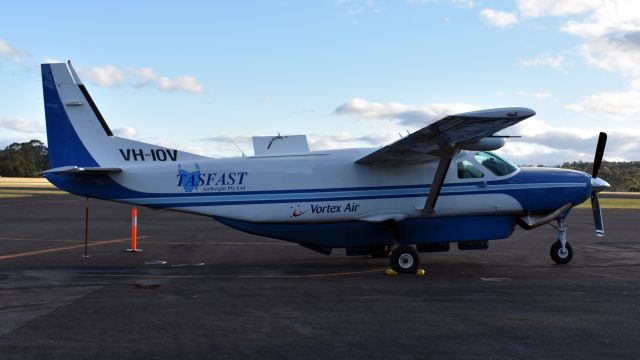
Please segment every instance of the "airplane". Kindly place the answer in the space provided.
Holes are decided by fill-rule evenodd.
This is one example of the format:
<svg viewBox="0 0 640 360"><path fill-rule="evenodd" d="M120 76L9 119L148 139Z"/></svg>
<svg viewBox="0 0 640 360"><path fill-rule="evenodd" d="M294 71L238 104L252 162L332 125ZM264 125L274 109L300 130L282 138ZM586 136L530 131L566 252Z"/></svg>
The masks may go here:
<svg viewBox="0 0 640 360"><path fill-rule="evenodd" d="M606 133L599 134L592 174L565 169L519 167L492 152L505 145L505 137L495 134L536 114L532 109L518 107L488 109L446 116L384 147L310 151L305 135L253 137L255 155L217 159L115 136L70 62L41 65L50 169L44 172L47 179L60 189L80 196L209 216L228 226L252 234L294 242L326 255L336 248L345 248L347 255L388 257L391 268L400 273L412 274L419 270L421 252L449 251L452 242L462 250L488 249L488 241L509 238L517 225L528 230L547 224L555 225L558 235L550 250L551 259L558 264L569 263L574 253L567 239L567 217L573 207L591 198L597 236L604 236L603 221L597 194L610 187L606 181L597 177L606 144Z"/></svg>

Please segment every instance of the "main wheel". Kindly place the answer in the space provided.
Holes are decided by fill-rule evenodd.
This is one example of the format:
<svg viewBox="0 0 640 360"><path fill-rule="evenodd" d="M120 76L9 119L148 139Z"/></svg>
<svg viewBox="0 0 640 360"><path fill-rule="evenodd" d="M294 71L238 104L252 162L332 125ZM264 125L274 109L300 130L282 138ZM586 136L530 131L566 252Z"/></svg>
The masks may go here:
<svg viewBox="0 0 640 360"><path fill-rule="evenodd" d="M400 273L411 274L415 274L418 267L420 263L420 259L418 253L413 247L409 246L397 246L391 253L390 260L390 264L393 270Z"/></svg>
<svg viewBox="0 0 640 360"><path fill-rule="evenodd" d="M569 263L572 258L573 254L572 248L568 242L567 242L564 250L560 241L556 241L550 248L550 255L553 261L558 264L565 264Z"/></svg>

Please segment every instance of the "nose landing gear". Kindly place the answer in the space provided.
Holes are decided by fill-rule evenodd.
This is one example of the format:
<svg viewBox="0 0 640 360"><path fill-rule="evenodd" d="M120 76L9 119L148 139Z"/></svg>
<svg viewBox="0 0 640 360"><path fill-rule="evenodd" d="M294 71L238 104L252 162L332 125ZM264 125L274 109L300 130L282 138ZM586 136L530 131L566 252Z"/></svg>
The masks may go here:
<svg viewBox="0 0 640 360"><path fill-rule="evenodd" d="M570 262L573 255L573 251L566 239L566 234L568 227L566 223L564 218L558 218L557 221L558 225L554 226L558 231L558 240L551 246L550 251L550 255L553 261L558 264L566 264Z"/></svg>

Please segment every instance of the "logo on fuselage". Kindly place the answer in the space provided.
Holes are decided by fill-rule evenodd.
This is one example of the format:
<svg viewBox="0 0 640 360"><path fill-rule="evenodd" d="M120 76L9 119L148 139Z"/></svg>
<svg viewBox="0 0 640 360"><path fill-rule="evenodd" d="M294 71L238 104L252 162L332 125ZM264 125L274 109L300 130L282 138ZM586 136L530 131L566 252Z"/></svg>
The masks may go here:
<svg viewBox="0 0 640 360"><path fill-rule="evenodd" d="M356 202L348 202L344 203L335 204L331 203L327 204L317 204L313 203L309 205L309 207L304 210L301 210L301 206L297 205L295 208L291 205L292 213L291 218L296 218L301 216L307 213L323 215L327 214L348 213L356 213L361 205Z"/></svg>
<svg viewBox="0 0 640 360"><path fill-rule="evenodd" d="M196 162L194 171L189 171L182 168L181 164L178 164L177 182L177 186L183 188L185 192L191 192L200 190L207 192L240 191L245 191L245 187L244 182L249 172L210 172L202 171L199 165Z"/></svg>
<svg viewBox="0 0 640 360"><path fill-rule="evenodd" d="M297 205L297 206L294 210L292 206L293 211L291 217L292 218L296 218L301 216L308 212L311 209L302 210L300 209L300 205Z"/></svg>

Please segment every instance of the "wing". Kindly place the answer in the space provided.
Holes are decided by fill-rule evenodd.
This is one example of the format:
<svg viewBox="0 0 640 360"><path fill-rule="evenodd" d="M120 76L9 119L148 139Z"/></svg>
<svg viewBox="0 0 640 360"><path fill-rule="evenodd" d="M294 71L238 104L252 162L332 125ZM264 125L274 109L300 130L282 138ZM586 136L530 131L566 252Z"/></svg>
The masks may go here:
<svg viewBox="0 0 640 360"><path fill-rule="evenodd" d="M459 150L467 148L471 149L485 139L492 136L497 132L536 114L532 109L512 107L483 110L448 116L419 130L356 161L356 163L374 165L386 165L419 163L438 159L438 165L427 197L422 212L426 215L433 214L436 202L440 193L443 182L453 157Z"/></svg>
<svg viewBox="0 0 640 360"><path fill-rule="evenodd" d="M523 120L536 114L532 109L513 107L482 110L448 116L417 131L393 143L383 147L364 157L357 160L356 163L373 165L392 164L407 164L424 162L451 155L460 149L464 149L468 144L473 144Z"/></svg>

